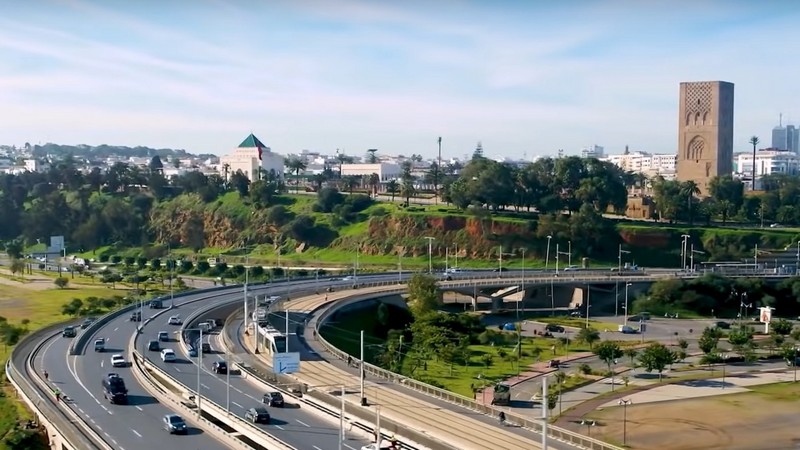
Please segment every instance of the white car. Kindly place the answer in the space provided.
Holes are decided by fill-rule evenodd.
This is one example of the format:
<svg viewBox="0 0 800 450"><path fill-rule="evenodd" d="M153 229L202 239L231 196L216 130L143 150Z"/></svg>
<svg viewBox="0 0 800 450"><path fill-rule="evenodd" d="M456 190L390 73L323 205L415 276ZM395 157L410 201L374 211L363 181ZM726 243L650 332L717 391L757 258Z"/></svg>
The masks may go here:
<svg viewBox="0 0 800 450"><path fill-rule="evenodd" d="M346 276L342 278L341 281L350 281L354 279L353 276Z"/></svg>
<svg viewBox="0 0 800 450"><path fill-rule="evenodd" d="M176 360L176 356L173 350L169 349L163 349L161 352L161 358L163 362L175 362Z"/></svg>
<svg viewBox="0 0 800 450"><path fill-rule="evenodd" d="M171 325L181 325L182 323L181 319L179 316L175 315L176 316L170 316L168 320L168 324Z"/></svg>
<svg viewBox="0 0 800 450"><path fill-rule="evenodd" d="M111 356L111 363L113 367L127 367L127 362L122 354L115 354Z"/></svg>

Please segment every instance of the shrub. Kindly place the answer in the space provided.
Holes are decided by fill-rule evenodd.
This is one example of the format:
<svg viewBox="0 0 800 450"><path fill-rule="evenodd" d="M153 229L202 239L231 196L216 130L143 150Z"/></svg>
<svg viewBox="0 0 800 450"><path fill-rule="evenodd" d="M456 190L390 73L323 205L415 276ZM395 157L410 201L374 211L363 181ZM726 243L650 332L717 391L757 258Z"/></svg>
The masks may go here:
<svg viewBox="0 0 800 450"><path fill-rule="evenodd" d="M118 255L111 255L110 257L110 261L114 264L119 264L122 259L122 257Z"/></svg>

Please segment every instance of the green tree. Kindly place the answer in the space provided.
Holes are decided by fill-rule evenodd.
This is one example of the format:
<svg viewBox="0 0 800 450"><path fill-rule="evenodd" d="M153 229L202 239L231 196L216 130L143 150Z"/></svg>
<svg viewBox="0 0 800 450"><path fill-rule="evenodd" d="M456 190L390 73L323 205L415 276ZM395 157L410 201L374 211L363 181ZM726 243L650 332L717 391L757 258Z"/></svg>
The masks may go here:
<svg viewBox="0 0 800 450"><path fill-rule="evenodd" d="M12 275L19 274L24 274L25 267L25 263L22 259L13 258L10 262L9 269Z"/></svg>
<svg viewBox="0 0 800 450"><path fill-rule="evenodd" d="M785 319L779 319L779 320L770 324L770 326L772 333L782 336L790 335L792 332L794 327L793 323Z"/></svg>
<svg viewBox="0 0 800 450"><path fill-rule="evenodd" d="M54 280L54 284L60 289L65 289L69 283L69 279L65 277L59 277Z"/></svg>
<svg viewBox="0 0 800 450"><path fill-rule="evenodd" d="M389 192L391 196L391 201L394 202L395 198L395 196L399 190L399 186L397 180L393 179L387 182L386 188L387 192Z"/></svg>
<svg viewBox="0 0 800 450"><path fill-rule="evenodd" d="M623 352L618 343L611 341L602 341L592 350L594 354L598 356L599 359L607 364L608 370L611 373L611 365L619 358L623 356ZM614 378L612 374L612 391L614 388Z"/></svg>
<svg viewBox="0 0 800 450"><path fill-rule="evenodd" d="M751 352L753 345L753 329L745 325L741 325L731 330L728 336L728 340L732 346L734 351L747 359Z"/></svg>
<svg viewBox="0 0 800 450"><path fill-rule="evenodd" d="M708 355L716 351L720 337L721 337L721 332L718 328L714 327L706 327L698 341L698 345L702 352L706 355Z"/></svg>
<svg viewBox="0 0 800 450"><path fill-rule="evenodd" d="M667 366L676 362L677 356L674 352L662 344L660 343L653 343L642 351L639 355L639 361L644 369L648 372L657 371L659 375L659 381L661 381L663 371Z"/></svg>
<svg viewBox="0 0 800 450"><path fill-rule="evenodd" d="M638 354L638 352L636 348L630 347L626 348L623 352L625 356L629 358L631 365L631 367L635 367L635 359Z"/></svg>
<svg viewBox="0 0 800 450"><path fill-rule="evenodd" d="M598 331L593 328L589 327L583 327L579 332L575 338L579 341L588 344L591 350L595 342L600 341L600 335Z"/></svg>
<svg viewBox="0 0 800 450"><path fill-rule="evenodd" d="M440 303L441 294L438 288L434 277L422 274L416 274L408 281L408 296L407 300L409 309L414 317L418 319L432 312L436 311Z"/></svg>

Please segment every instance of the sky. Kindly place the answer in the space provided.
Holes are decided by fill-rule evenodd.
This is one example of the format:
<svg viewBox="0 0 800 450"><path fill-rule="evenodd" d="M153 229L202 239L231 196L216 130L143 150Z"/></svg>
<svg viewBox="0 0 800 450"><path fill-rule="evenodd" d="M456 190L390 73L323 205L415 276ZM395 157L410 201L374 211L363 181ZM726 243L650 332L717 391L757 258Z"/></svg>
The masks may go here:
<svg viewBox="0 0 800 450"><path fill-rule="evenodd" d="M185 149L193 153L226 154L251 132L278 154L297 153L304 149L361 156L371 147L384 154L436 156L438 136L442 137L442 158L468 156L480 140L486 155L514 158L579 153L582 146L603 145L608 153L621 153L625 147L656 153L675 153L677 144L679 82L721 80L735 83L735 151L747 151L752 134L768 144L780 112L791 123L800 123L799 60L794 43L800 42L800 2L771 0L628 0L502 1L196 0L0 1L0 144L42 143L144 146Z"/></svg>

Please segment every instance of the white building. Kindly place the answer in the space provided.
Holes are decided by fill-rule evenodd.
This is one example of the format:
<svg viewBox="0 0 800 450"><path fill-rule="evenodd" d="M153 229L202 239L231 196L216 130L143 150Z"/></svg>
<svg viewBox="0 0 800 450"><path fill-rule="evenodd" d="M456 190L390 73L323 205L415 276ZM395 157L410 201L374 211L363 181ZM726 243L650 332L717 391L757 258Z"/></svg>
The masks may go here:
<svg viewBox="0 0 800 450"><path fill-rule="evenodd" d="M257 138L251 133L239 146L231 151L232 152L220 158L220 172L224 177L225 170L223 169L227 163L227 171L228 177L240 170L250 181L255 181L259 179L259 169L262 169L266 174L273 170L277 177L283 177L284 169L284 158L280 155L274 153Z"/></svg>
<svg viewBox="0 0 800 450"><path fill-rule="evenodd" d="M609 155L601 159L612 163L619 167L624 171L636 173L642 173L650 177L661 176L665 179L674 179L676 171L677 154L652 154L638 151L624 154Z"/></svg>
<svg viewBox="0 0 800 450"><path fill-rule="evenodd" d="M756 178L766 175L776 174L797 175L800 171L800 156L790 151L783 151L768 149L766 150L759 150L756 154ZM751 178L753 171L753 155L749 152L735 154L734 169L737 174L744 175Z"/></svg>
<svg viewBox="0 0 800 450"><path fill-rule="evenodd" d="M35 159L28 159L24 160L25 170L32 172L39 172L43 171L47 169L47 165L42 163Z"/></svg>
<svg viewBox="0 0 800 450"><path fill-rule="evenodd" d="M341 167L341 172L342 176L368 176L375 172L378 175L381 182L387 181L400 178L402 173L401 167L397 164L379 163L374 164L343 164Z"/></svg>

